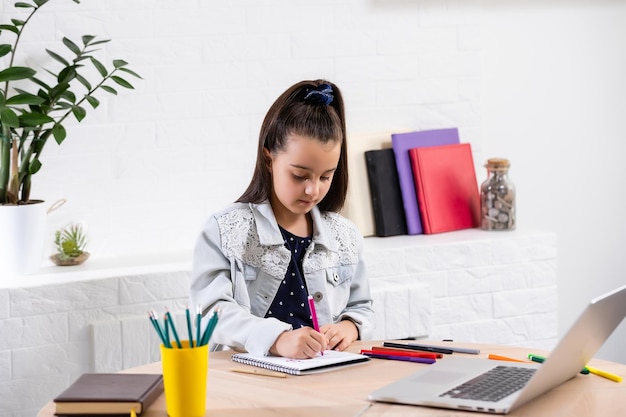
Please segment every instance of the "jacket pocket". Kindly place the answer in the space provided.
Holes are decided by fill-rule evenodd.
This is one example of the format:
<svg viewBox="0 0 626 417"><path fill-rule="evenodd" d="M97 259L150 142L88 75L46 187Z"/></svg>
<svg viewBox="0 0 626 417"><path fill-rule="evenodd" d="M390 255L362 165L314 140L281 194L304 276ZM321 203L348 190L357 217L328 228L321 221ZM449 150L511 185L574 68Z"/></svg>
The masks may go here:
<svg viewBox="0 0 626 417"><path fill-rule="evenodd" d="M326 276L328 304L331 312L333 321L337 320L345 309L348 303L350 295L350 288L352 280L353 272L352 268L348 266L340 266L340 267L327 270Z"/></svg>
<svg viewBox="0 0 626 417"><path fill-rule="evenodd" d="M251 313L259 317L263 317L266 313L274 297L277 288L282 281L270 275L259 268L247 265L243 266L243 275L245 282L246 294L249 299L249 308Z"/></svg>

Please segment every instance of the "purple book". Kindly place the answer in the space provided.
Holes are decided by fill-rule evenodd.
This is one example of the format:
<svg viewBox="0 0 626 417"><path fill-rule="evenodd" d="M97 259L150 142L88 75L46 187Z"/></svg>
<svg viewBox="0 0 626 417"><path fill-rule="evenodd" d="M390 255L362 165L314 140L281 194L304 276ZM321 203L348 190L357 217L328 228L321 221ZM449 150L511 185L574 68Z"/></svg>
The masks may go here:
<svg viewBox="0 0 626 417"><path fill-rule="evenodd" d="M392 134L392 145L394 150L407 226L407 231L409 235L422 234L423 232L412 168L408 151L413 148L454 144L460 143L459 136L457 128L449 128L447 129L441 129Z"/></svg>

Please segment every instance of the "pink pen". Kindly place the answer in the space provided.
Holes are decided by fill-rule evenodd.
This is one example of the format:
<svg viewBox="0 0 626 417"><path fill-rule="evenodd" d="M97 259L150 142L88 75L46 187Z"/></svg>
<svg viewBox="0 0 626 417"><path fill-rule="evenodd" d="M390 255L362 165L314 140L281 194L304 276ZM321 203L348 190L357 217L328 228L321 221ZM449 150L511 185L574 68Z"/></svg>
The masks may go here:
<svg viewBox="0 0 626 417"><path fill-rule="evenodd" d="M320 332L319 325L318 321L313 297L309 295L308 298L308 302L311 314L314 329L319 332ZM324 354L322 351L321 353L322 357Z"/></svg>

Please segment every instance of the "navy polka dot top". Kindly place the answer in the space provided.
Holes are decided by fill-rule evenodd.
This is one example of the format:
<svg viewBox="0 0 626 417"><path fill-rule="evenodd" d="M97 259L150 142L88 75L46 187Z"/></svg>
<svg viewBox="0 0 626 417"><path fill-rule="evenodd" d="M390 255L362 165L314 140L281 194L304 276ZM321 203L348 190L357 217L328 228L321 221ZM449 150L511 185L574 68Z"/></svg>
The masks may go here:
<svg viewBox="0 0 626 417"><path fill-rule="evenodd" d="M291 251L292 255L290 265L287 270L286 275L282 282L265 317L273 317L284 322L290 323L294 329L306 326L313 327L311 315L308 304L308 292L302 272L302 260L305 252L311 242L311 237L299 237L291 233L279 226L280 230L285 241L285 246Z"/></svg>

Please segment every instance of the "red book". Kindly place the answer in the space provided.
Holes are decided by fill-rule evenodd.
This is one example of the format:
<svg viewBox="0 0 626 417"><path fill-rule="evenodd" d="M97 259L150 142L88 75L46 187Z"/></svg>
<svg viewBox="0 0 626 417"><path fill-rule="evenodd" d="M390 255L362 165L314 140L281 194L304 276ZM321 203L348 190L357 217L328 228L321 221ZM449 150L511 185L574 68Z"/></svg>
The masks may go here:
<svg viewBox="0 0 626 417"><path fill-rule="evenodd" d="M478 187L470 143L415 148L408 150L412 166L419 209L425 234L432 234L477 227L479 226L480 205Z"/></svg>

